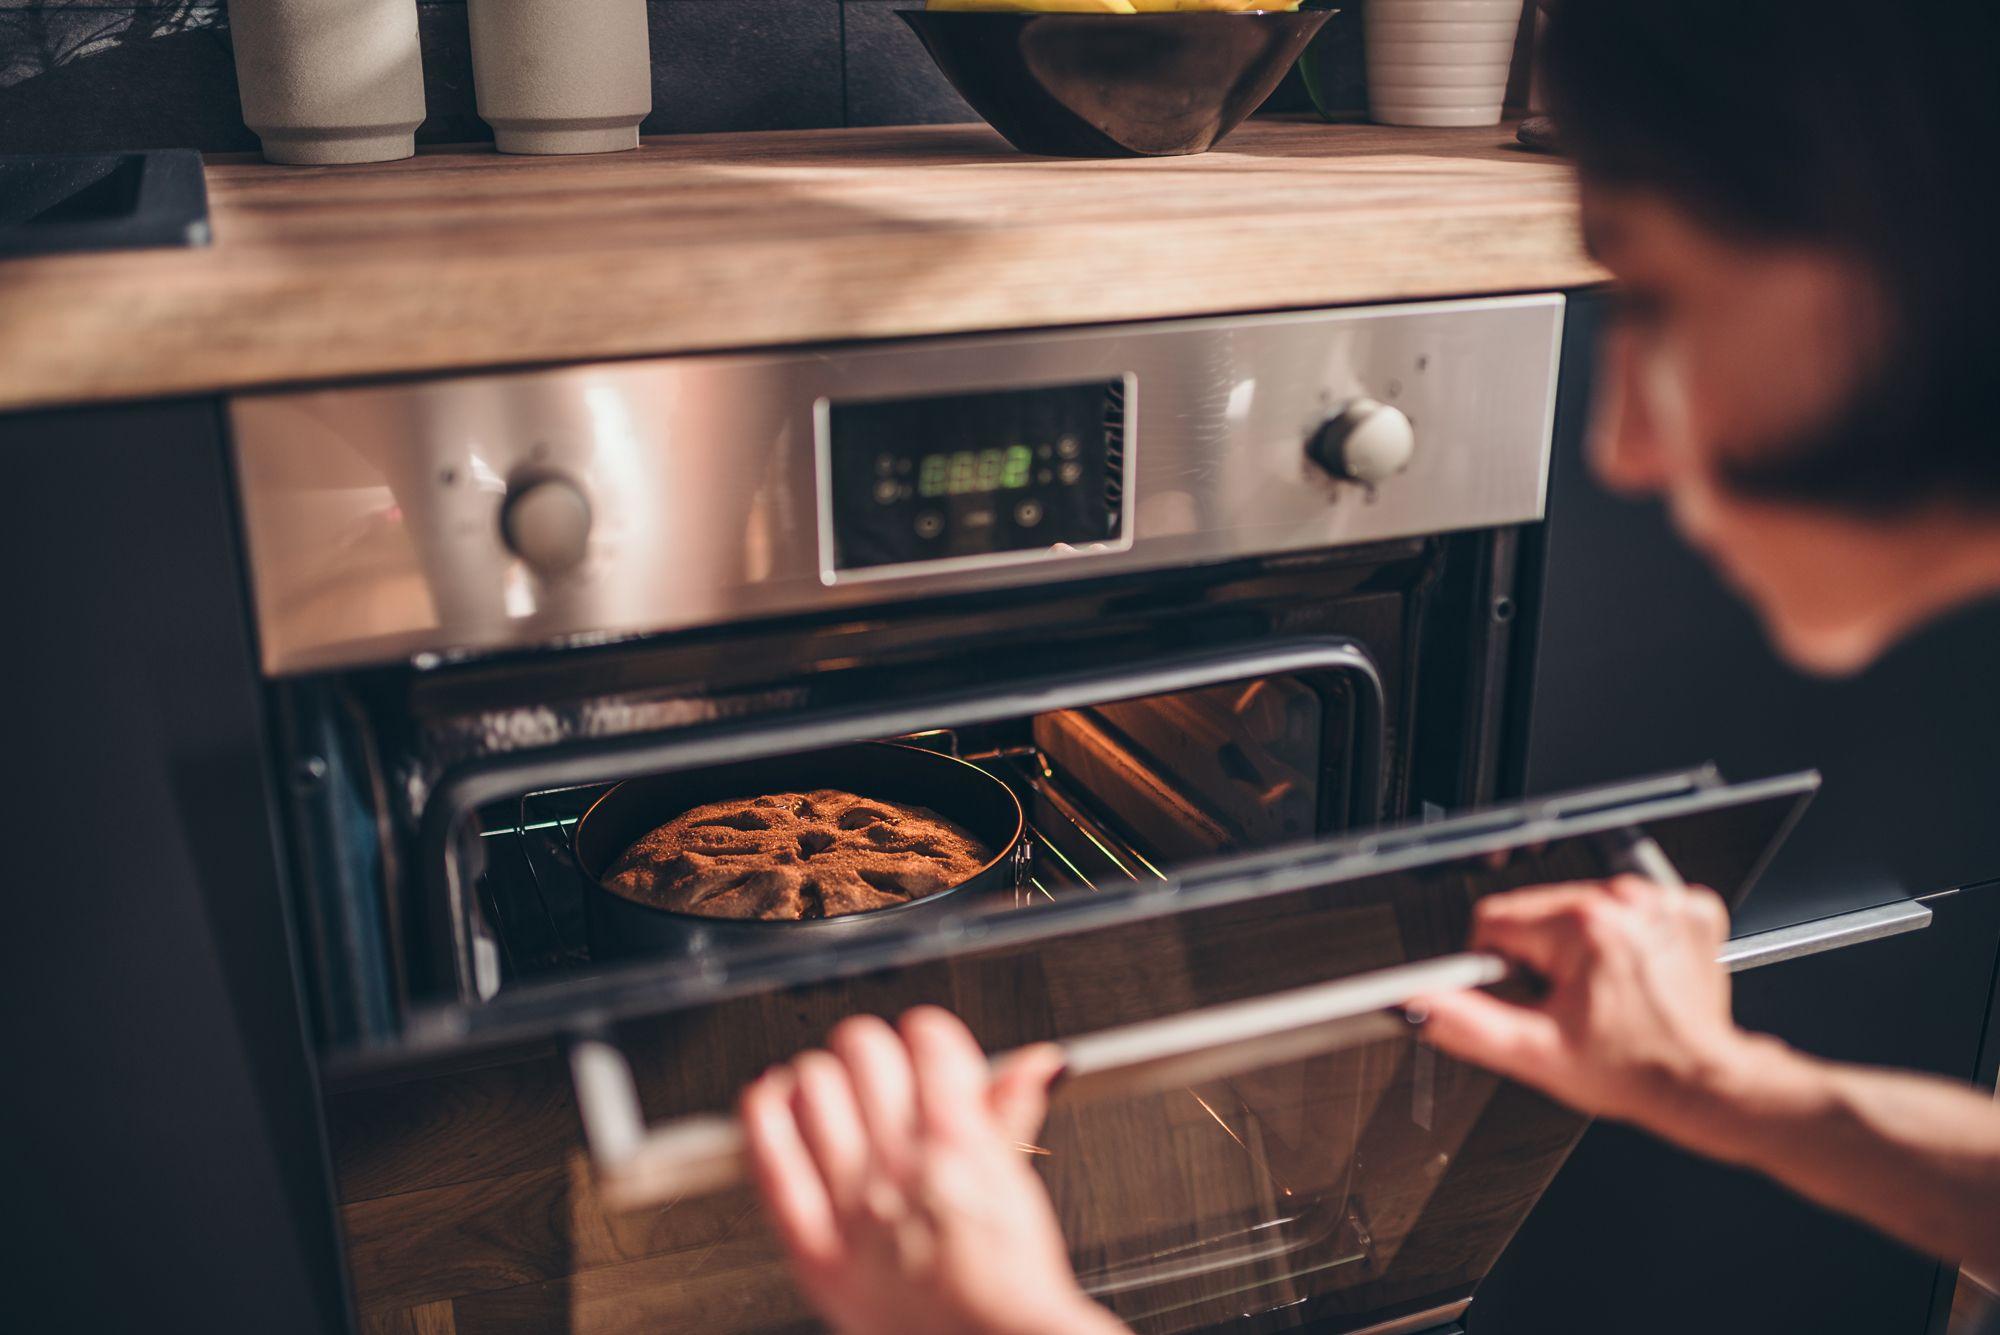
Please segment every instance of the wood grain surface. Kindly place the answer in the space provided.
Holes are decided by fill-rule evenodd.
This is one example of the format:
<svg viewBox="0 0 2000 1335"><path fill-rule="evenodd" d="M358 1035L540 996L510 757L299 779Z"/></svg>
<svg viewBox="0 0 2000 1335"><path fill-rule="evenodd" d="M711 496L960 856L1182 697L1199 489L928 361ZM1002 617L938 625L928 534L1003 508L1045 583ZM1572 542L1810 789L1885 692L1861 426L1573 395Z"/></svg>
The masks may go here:
<svg viewBox="0 0 2000 1335"><path fill-rule="evenodd" d="M1562 288L1602 278L1580 249L1568 167L1514 147L1512 128L1418 130L1273 119L1248 123L1215 151L1196 157L1115 161L1030 159L979 125L654 138L636 152L575 158L506 157L481 148L427 151L405 162L334 168L281 167L239 157L209 162L213 247L0 261L0 409L504 365Z"/></svg>

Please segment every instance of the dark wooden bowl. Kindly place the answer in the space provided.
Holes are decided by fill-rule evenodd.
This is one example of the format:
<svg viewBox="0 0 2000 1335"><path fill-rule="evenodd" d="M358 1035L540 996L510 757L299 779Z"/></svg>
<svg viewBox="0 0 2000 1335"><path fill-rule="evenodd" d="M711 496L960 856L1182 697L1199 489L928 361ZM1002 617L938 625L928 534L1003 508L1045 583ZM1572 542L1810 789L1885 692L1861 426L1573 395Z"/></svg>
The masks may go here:
<svg viewBox="0 0 2000 1335"><path fill-rule="evenodd" d="M1020 151L1039 155L1090 157L1163 156L1206 152L1265 101L1333 11L1170 12L1131 14L900 10L948 79L973 108Z"/></svg>

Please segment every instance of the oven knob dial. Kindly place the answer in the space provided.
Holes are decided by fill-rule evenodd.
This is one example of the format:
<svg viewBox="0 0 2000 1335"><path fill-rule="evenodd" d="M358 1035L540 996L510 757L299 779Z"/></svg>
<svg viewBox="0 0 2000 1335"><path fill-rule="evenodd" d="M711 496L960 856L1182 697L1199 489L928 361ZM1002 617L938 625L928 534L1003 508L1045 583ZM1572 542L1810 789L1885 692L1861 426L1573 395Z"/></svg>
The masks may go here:
<svg viewBox="0 0 2000 1335"><path fill-rule="evenodd" d="M588 498L577 484L563 477L542 476L511 486L503 503L500 516L501 533L505 547L538 574L555 575L573 567L583 559L593 519Z"/></svg>
<svg viewBox="0 0 2000 1335"><path fill-rule="evenodd" d="M1325 423L1307 444L1308 455L1329 474L1367 484L1379 483L1406 470L1415 450L1414 428L1408 417L1399 409L1365 397L1349 401L1340 412Z"/></svg>

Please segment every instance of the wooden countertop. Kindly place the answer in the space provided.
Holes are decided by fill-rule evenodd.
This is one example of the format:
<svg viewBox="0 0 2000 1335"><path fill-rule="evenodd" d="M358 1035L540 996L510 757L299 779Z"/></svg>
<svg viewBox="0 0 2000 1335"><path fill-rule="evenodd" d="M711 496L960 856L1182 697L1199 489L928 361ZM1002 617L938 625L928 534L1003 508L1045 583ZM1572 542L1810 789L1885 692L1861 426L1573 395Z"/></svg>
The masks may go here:
<svg viewBox="0 0 2000 1335"><path fill-rule="evenodd" d="M1205 156L1113 162L1019 156L983 125L653 138L635 153L569 158L504 157L482 149L429 150L406 162L347 168L289 168L237 156L209 162L213 247L0 261L0 409L489 366L1560 288L1602 279L1580 249L1567 166L1513 147L1512 128L1426 131L1260 119Z"/></svg>

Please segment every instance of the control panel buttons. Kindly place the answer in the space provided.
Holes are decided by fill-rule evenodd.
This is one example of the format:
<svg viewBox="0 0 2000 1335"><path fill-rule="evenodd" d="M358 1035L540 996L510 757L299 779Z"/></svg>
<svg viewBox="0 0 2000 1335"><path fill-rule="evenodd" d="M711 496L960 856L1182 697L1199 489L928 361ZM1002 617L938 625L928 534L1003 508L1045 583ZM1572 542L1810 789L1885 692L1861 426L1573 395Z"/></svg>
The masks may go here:
<svg viewBox="0 0 2000 1335"><path fill-rule="evenodd" d="M502 538L507 549L539 574L552 575L572 568L583 560L592 524L591 505L580 487L568 479L555 476L542 476L511 486L501 507L500 524Z"/></svg>
<svg viewBox="0 0 2000 1335"><path fill-rule="evenodd" d="M1118 543L1124 518L1122 421L1125 376L902 398L827 401L819 411L816 442L828 542L822 576L827 582L899 572L930 563L996 563L1021 561L1051 549L1093 551Z"/></svg>
<svg viewBox="0 0 2000 1335"><path fill-rule="evenodd" d="M1412 460L1415 447L1414 429L1408 417L1396 407L1365 397L1349 401L1338 414L1328 420L1308 442L1307 454L1331 475L1367 484L1379 483L1404 471Z"/></svg>

